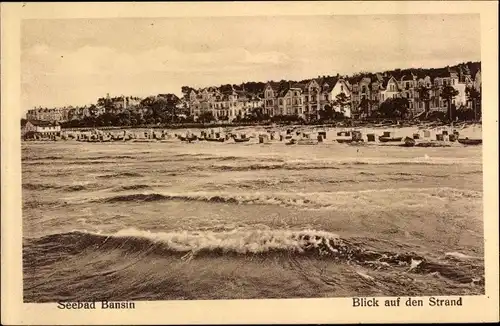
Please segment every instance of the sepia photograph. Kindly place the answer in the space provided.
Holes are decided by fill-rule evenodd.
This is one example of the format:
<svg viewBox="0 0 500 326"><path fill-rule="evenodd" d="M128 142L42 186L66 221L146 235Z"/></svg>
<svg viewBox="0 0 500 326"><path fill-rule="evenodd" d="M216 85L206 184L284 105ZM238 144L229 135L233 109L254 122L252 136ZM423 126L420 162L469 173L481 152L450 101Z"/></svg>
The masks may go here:
<svg viewBox="0 0 500 326"><path fill-rule="evenodd" d="M31 20L22 22L22 101L26 116L21 122L22 140L23 250L24 296L25 302L297 298L381 295L467 295L484 293L482 196L480 19L478 15L397 15L387 16L229 17L216 18Z"/></svg>
<svg viewBox="0 0 500 326"><path fill-rule="evenodd" d="M394 13L325 11L278 14L275 6L269 13L245 14L170 15L167 11L149 15L121 16L30 17L19 19L19 114L11 123L19 154L20 256L21 304L50 304L54 310L138 310L143 302L226 302L250 299L349 299L345 307L432 307L457 310L467 306L468 298L487 296L485 183L484 148L492 143L483 129L483 115L489 121L499 102L483 100L489 67L484 65L484 17L475 11L454 13L404 11ZM215 13L223 4L211 4ZM182 8L181 2L169 8Z"/></svg>

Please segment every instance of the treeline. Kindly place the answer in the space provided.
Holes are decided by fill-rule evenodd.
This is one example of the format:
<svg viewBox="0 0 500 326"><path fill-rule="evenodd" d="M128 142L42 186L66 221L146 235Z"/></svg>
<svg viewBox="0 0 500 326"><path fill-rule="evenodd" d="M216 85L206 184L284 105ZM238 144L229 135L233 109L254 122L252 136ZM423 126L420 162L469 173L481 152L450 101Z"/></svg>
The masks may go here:
<svg viewBox="0 0 500 326"><path fill-rule="evenodd" d="M115 126L132 126L155 125L179 123L190 123L194 122L193 117L178 116L171 114L167 111L145 114L141 114L127 110L118 114L108 112L97 116L87 116L80 119L62 122L61 125L64 128L98 127Z"/></svg>

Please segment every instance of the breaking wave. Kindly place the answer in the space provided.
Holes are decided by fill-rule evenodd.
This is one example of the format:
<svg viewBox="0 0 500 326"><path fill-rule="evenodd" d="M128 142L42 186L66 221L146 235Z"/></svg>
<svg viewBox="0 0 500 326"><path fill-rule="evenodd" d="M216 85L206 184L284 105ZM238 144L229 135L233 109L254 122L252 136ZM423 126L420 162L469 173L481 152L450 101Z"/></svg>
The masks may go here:
<svg viewBox="0 0 500 326"><path fill-rule="evenodd" d="M194 259L199 256L252 255L304 255L321 259L329 259L335 262L357 264L372 268L403 268L414 273L438 273L442 276L461 283L485 282L482 278L476 277L477 267L466 264L450 264L444 261L434 261L414 252L392 252L367 249L357 242L349 239L344 239L333 233L314 230L251 230L239 229L221 232L205 231L153 232L131 228L108 234L95 233L86 231L76 231L50 235L35 239L27 239L25 245L26 252L24 256L25 260L36 260L42 252L45 257L54 255L58 257L61 253L73 255L83 254L87 251L98 252L120 251L126 254L139 253L148 257L171 255L177 255L182 259ZM467 256L454 253L454 258L463 261L470 260Z"/></svg>
<svg viewBox="0 0 500 326"><path fill-rule="evenodd" d="M146 202L176 200L181 201L196 201L214 203L245 204L276 205L292 207L313 208L336 208L342 205L352 205L353 200L361 200L365 199L373 204L387 205L388 200L403 199L427 200L433 198L453 200L482 198L482 192L470 190L459 189L444 187L437 188L407 188L385 189L371 189L355 191L315 192L308 193L294 192L251 192L245 193L223 192L187 192L183 193L153 192L134 193L89 199L91 202L104 203L135 202ZM378 196L372 196L375 192ZM86 198L84 202L90 201Z"/></svg>

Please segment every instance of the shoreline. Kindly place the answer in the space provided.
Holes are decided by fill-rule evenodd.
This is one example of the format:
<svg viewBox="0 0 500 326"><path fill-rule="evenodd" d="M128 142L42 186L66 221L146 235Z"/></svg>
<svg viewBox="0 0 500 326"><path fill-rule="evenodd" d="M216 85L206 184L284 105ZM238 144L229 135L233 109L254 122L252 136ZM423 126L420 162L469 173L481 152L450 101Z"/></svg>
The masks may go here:
<svg viewBox="0 0 500 326"><path fill-rule="evenodd" d="M450 125L449 123L437 121L423 121L419 122L401 121L381 122L359 121L353 121L348 120L341 121L318 123L306 123L302 124L294 123L275 123L271 122L255 123L191 123L173 124L151 125L122 126L92 127L61 127L61 131L80 131L103 130L139 129L208 129L213 128L262 127L271 127L275 128L286 127L306 127L315 128L319 127L332 128L400 128L425 126L431 128L441 127ZM482 122L466 121L460 121L453 126L463 126L482 125Z"/></svg>

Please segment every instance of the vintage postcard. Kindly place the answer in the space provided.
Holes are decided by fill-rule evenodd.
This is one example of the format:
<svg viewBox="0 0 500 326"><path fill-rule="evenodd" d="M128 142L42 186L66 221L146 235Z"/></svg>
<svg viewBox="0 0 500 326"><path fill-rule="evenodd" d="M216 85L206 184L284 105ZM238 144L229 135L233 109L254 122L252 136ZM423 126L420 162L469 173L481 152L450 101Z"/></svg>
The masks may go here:
<svg viewBox="0 0 500 326"><path fill-rule="evenodd" d="M321 323L498 321L498 21L496 2L439 2L419 2L109 3L12 3L1 5L2 43L2 324L88 324Z"/></svg>

